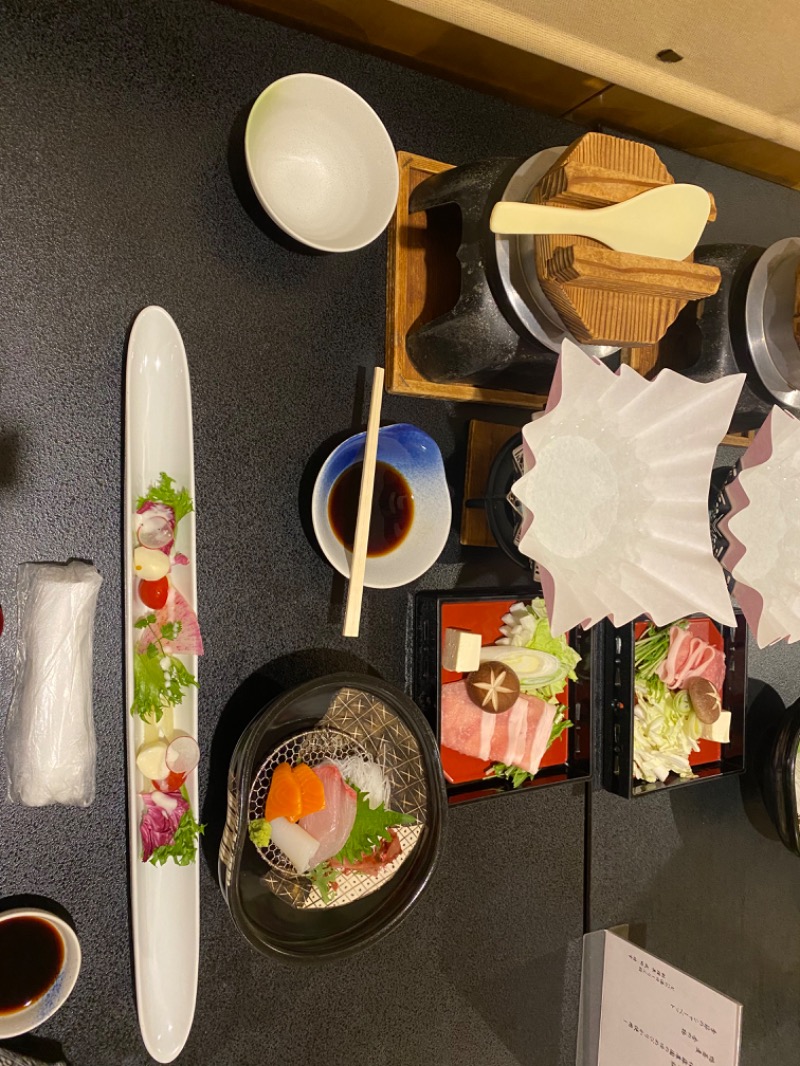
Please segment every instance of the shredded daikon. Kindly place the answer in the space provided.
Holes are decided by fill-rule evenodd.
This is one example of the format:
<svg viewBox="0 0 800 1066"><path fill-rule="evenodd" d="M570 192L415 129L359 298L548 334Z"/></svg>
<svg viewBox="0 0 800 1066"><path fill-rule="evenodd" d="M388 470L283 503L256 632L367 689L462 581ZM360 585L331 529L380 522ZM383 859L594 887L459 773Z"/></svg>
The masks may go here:
<svg viewBox="0 0 800 1066"><path fill-rule="evenodd" d="M381 768L374 760L356 755L344 759L330 760L339 770L343 778L368 796L368 802L371 809L375 809L382 803L388 808L391 797L391 786Z"/></svg>

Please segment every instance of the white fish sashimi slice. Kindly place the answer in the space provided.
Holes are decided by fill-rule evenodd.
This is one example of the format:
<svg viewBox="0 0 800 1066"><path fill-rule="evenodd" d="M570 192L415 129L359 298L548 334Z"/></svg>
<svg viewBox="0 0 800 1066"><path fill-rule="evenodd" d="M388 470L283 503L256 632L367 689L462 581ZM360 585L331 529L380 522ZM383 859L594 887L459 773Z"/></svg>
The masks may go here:
<svg viewBox="0 0 800 1066"><path fill-rule="evenodd" d="M357 797L355 791L346 783L337 767L330 763L323 763L313 769L322 782L325 796L325 809L300 819L299 824L319 841L319 846L310 864L314 866L329 859L340 851L350 835L356 817Z"/></svg>
<svg viewBox="0 0 800 1066"><path fill-rule="evenodd" d="M283 817L273 818L271 823L272 841L284 854L293 865L298 874L305 874L314 864L312 860L319 846L319 841L298 824L293 824Z"/></svg>

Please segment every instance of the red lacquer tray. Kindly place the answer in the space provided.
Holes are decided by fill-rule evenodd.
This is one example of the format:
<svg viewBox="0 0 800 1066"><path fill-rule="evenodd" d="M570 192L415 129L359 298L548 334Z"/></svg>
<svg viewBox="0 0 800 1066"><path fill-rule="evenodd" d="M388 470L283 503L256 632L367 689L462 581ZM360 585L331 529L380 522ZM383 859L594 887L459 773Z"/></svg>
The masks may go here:
<svg viewBox="0 0 800 1066"><path fill-rule="evenodd" d="M464 675L444 670L440 662L445 630L452 627L480 633L483 646L494 644L501 635L502 618L513 603L529 601L542 594L538 585L511 590L463 590L419 593L415 600L415 631L414 696L431 723L438 741L440 736L441 685L461 679ZM572 725L546 750L537 776L515 789L506 779L486 776L492 764L440 746L450 802L455 803L590 778L591 765L591 634L576 629L569 634L569 642L581 656L578 682L570 682L561 697Z"/></svg>
<svg viewBox="0 0 800 1066"><path fill-rule="evenodd" d="M634 643L648 624L645 618L617 629L604 622L604 659L603 782L605 788L628 799L669 788L683 787L699 782L743 772L745 765L745 719L747 684L747 625L740 611L736 609L736 627L722 626L703 616L689 618L689 631L723 651L726 658L726 673L722 700L724 709L731 712L730 743L726 745L700 740L700 751L689 756L696 777L687 780L671 773L665 782L648 783L633 778Z"/></svg>

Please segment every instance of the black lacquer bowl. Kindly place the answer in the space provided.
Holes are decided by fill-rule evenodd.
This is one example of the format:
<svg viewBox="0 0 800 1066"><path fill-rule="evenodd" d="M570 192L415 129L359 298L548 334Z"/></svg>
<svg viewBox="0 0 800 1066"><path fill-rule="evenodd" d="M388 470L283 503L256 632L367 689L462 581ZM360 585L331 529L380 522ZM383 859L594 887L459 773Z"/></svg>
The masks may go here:
<svg viewBox="0 0 800 1066"><path fill-rule="evenodd" d="M417 706L399 690L377 678L340 673L316 680L282 694L259 714L242 735L232 757L228 781L227 818L219 855L219 882L238 932L259 952L301 961L318 961L347 956L377 941L398 924L418 899L431 878L441 850L447 805L444 780L434 735ZM282 884L248 836L253 786L276 750L326 729L331 708L343 693L363 695L366 701L375 701L388 712L412 761L400 764L398 781L405 787L413 777L413 792L424 815L414 844L394 873L379 886L343 905L309 907L299 894L292 899L290 878ZM381 744L393 745L391 734Z"/></svg>

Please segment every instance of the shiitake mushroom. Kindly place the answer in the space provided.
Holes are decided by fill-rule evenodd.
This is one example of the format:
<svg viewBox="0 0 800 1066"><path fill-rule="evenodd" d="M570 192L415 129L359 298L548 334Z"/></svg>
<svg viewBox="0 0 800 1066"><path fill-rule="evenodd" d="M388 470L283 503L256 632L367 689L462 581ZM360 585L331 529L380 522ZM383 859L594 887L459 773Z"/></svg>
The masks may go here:
<svg viewBox="0 0 800 1066"><path fill-rule="evenodd" d="M471 700L484 711L496 714L503 713L511 708L520 695L520 684L517 674L503 663L496 661L487 661L466 677L466 690Z"/></svg>
<svg viewBox="0 0 800 1066"><path fill-rule="evenodd" d="M705 724L713 724L720 716L722 708L719 694L715 686L708 679L701 677L689 679L686 688L691 705L699 721Z"/></svg>

